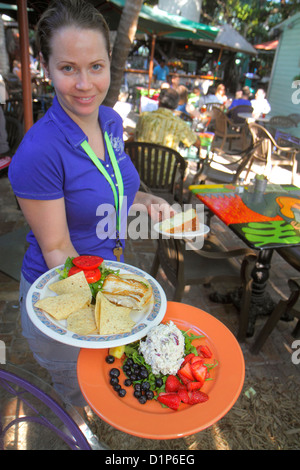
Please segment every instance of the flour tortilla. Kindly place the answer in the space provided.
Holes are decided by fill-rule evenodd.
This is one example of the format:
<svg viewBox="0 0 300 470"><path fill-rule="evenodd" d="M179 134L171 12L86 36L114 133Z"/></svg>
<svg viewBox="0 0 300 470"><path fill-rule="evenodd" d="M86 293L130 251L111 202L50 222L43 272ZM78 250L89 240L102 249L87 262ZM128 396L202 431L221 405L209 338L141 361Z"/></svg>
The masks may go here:
<svg viewBox="0 0 300 470"><path fill-rule="evenodd" d="M121 334L126 333L131 331L135 324L135 323L130 316L131 308L127 307L118 306L112 303L100 292L96 296L95 319L98 333L101 335L117 334Z"/></svg>
<svg viewBox="0 0 300 470"><path fill-rule="evenodd" d="M64 320L68 318L71 313L75 312L80 309L84 308L90 305L90 295L87 295L87 293L78 292L76 293L70 293L62 294L57 296L49 297L39 300L35 304L35 306L43 310L57 320Z"/></svg>
<svg viewBox="0 0 300 470"><path fill-rule="evenodd" d="M68 330L80 335L88 335L93 333L97 333L97 329L95 319L95 306L91 304L90 306L79 310L69 315L67 322L67 326Z"/></svg>
<svg viewBox="0 0 300 470"><path fill-rule="evenodd" d="M92 297L90 288L83 271L81 271L67 278L53 283L49 285L49 289L59 295L63 294L74 293L79 293L81 292L89 296L91 301Z"/></svg>

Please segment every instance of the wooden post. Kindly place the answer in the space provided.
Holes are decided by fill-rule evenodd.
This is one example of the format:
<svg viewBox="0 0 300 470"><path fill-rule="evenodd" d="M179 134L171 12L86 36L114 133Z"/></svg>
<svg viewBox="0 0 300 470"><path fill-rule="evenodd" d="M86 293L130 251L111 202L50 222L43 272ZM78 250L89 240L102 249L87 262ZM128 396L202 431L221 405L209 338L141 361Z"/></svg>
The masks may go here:
<svg viewBox="0 0 300 470"><path fill-rule="evenodd" d="M32 94L31 83L30 65L29 54L29 32L27 10L27 0L17 0L18 10L18 20L20 36L21 63L22 73L22 85L23 97L24 119L24 130L26 133L33 124Z"/></svg>
<svg viewBox="0 0 300 470"><path fill-rule="evenodd" d="M148 92L148 96L150 96L151 83L153 75L153 67L154 55L156 39L156 35L154 34L152 35L151 48L150 58L149 67L149 77Z"/></svg>

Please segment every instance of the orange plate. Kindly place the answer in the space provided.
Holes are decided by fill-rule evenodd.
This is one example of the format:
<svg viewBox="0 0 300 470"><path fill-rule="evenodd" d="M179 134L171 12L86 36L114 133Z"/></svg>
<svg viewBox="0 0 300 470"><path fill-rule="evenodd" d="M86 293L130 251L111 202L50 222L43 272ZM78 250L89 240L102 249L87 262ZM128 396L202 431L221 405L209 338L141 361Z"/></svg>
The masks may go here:
<svg viewBox="0 0 300 470"><path fill-rule="evenodd" d="M155 400L149 401L142 406L133 395L133 387L124 387L127 391L125 398L120 398L109 383L109 370L113 367L121 367L121 360L116 360L113 365L108 365L105 360L108 350L81 349L78 360L77 369L79 383L86 400L97 415L105 421L119 430L142 438L159 439L173 439L196 433L207 428L223 417L234 404L239 396L244 382L245 368L243 355L238 342L225 325L209 314L195 307L175 302L168 302L167 309L163 322L171 320L182 330L191 330L195 335L204 334L205 338L197 340L193 344L208 344L213 354L213 358L220 364L211 371L212 380L206 382L202 390L209 394L209 400L204 403L191 406L182 403L177 411L164 408ZM122 371L120 378L125 377Z"/></svg>

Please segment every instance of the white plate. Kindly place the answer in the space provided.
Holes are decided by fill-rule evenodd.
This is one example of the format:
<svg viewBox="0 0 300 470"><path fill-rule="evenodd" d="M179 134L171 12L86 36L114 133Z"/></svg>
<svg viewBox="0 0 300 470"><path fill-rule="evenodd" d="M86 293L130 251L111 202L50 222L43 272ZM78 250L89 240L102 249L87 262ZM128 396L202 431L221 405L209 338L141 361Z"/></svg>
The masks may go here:
<svg viewBox="0 0 300 470"><path fill-rule="evenodd" d="M153 226L153 227L156 232L164 236L163 237L163 238L167 238L188 239L193 239L198 237L203 236L209 232L210 228L204 224L200 224L200 227L198 231L195 231L172 233L161 231L160 226L161 226L161 222L157 223Z"/></svg>
<svg viewBox="0 0 300 470"><path fill-rule="evenodd" d="M86 335L79 335L71 331L66 328L66 320L61 321L57 321L52 317L42 310L35 307L35 303L40 299L51 296L56 295L48 286L59 279L58 269L63 269L63 265L50 270L38 278L31 287L28 293L26 301L27 310L30 318L36 327L46 335L62 343L81 348L100 349L114 347L127 344L135 341L143 337L147 334L148 330L160 323L165 314L167 305L166 296L162 288L153 277L138 268L119 262L105 260L106 266L121 273L127 273L139 275L145 277L151 284L153 291L153 296L152 300L143 311L133 310L130 315L136 324L130 332L124 334L108 335L98 335L94 334Z"/></svg>

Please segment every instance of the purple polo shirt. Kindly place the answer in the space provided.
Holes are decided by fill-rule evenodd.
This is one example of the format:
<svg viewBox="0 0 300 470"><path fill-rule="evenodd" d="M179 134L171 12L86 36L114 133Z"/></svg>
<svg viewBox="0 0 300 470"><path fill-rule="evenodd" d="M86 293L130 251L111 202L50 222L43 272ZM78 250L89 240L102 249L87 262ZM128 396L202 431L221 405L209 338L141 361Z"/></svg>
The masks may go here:
<svg viewBox="0 0 300 470"><path fill-rule="evenodd" d="M66 212L71 241L79 254L99 255L105 259L116 259L113 253L116 242L116 222L113 193L110 185L80 145L87 137L77 124L70 118L60 105L56 97L54 98L53 105L41 119L34 124L24 137L9 167L9 178L15 195L21 198L43 200L65 199ZM122 224L122 242L124 248L124 237L127 214L139 188L139 176L128 155L124 151L122 118L111 108L99 106L99 119L102 131L107 131L115 153L123 179L124 189L124 197ZM48 269L36 239L31 231L27 238L29 246L23 261L22 272L27 281L33 282ZM104 166L115 183L116 181L113 168L106 148Z"/></svg>

